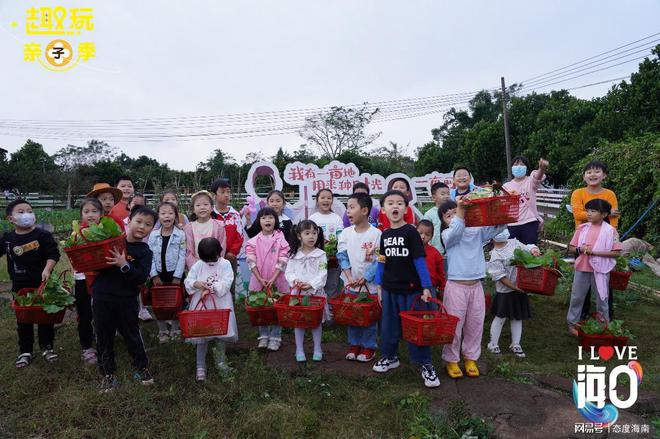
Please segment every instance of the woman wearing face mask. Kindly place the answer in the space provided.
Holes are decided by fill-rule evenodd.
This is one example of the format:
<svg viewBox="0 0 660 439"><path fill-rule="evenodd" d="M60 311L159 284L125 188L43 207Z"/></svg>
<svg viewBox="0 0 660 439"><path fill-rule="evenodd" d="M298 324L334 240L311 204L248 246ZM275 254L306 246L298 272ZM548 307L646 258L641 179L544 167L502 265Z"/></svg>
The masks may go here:
<svg viewBox="0 0 660 439"><path fill-rule="evenodd" d="M537 244L539 229L543 222L541 217L538 212L536 204L536 193L544 178L549 162L541 158L538 164L538 169L530 173L531 167L529 160L525 157L519 156L512 159L512 171L513 179L503 185L504 189L510 192L515 191L520 195L520 203L518 221L508 225L508 229L511 239L515 238L523 244Z"/></svg>

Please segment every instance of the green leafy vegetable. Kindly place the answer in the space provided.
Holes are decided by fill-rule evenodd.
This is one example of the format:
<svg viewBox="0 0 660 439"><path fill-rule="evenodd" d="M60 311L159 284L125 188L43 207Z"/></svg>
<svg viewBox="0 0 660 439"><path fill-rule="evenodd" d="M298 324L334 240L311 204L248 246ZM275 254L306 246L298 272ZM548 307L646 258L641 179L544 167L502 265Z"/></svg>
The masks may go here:
<svg viewBox="0 0 660 439"><path fill-rule="evenodd" d="M585 334L595 335L608 334L618 337L626 337L630 339L634 338L631 332L623 328L623 320L614 320L607 324L593 317L592 317L587 320L577 324Z"/></svg>
<svg viewBox="0 0 660 439"><path fill-rule="evenodd" d="M373 301L373 299L369 293L365 291L361 291L358 295L353 301L355 303L369 303Z"/></svg>
<svg viewBox="0 0 660 439"><path fill-rule="evenodd" d="M78 221L74 220L72 223L72 233L68 239L64 242L64 247L67 248L83 245L89 242L98 242L113 238L121 235L122 231L119 225L111 217L102 217L98 224L91 223L86 227L81 229Z"/></svg>
<svg viewBox="0 0 660 439"><path fill-rule="evenodd" d="M620 256L616 258L616 265L613 270L613 271L618 272L625 272L630 271L630 267L627 258L623 256Z"/></svg>
<svg viewBox="0 0 660 439"><path fill-rule="evenodd" d="M309 296L302 296L301 301L301 305L307 307L311 305L311 297Z"/></svg>
<svg viewBox="0 0 660 439"><path fill-rule="evenodd" d="M561 253L551 249L546 251L542 256L532 256L529 252L519 249L515 249L513 258L511 260L511 265L520 265L526 268L548 267L555 268L555 260L560 271L568 271L571 269L566 262L561 259Z"/></svg>
<svg viewBox="0 0 660 439"><path fill-rule="evenodd" d="M324 245L324 250L328 258L329 257L336 257L337 251L337 240L336 236L332 235L329 239Z"/></svg>
<svg viewBox="0 0 660 439"><path fill-rule="evenodd" d="M56 276L52 276L48 279L41 297L36 289L23 296L19 296L13 292L13 297L20 306L42 306L45 313L51 314L59 312L65 308L74 304L75 299L65 287L60 279Z"/></svg>
<svg viewBox="0 0 660 439"><path fill-rule="evenodd" d="M265 291L250 291L247 300L248 306L253 307L272 306L282 295L280 292L276 291L271 292L271 297L269 297Z"/></svg>

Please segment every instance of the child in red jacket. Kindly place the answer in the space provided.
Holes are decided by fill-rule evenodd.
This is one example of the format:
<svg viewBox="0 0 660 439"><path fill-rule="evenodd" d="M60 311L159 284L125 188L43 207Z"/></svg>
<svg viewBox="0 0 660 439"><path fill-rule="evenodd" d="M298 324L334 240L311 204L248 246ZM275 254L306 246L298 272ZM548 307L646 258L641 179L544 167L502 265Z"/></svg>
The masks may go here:
<svg viewBox="0 0 660 439"><path fill-rule="evenodd" d="M417 229L424 245L425 257L427 266L431 279L433 287L435 288L439 295L444 289L446 277L445 278L443 258L439 251L434 247L429 244L434 234L434 227L432 222L426 219L422 219L418 224Z"/></svg>

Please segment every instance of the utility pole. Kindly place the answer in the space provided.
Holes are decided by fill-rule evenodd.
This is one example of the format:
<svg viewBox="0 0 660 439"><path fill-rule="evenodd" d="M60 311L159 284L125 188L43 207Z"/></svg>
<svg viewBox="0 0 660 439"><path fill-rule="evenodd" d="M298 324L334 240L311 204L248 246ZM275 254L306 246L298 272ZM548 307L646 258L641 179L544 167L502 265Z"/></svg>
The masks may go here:
<svg viewBox="0 0 660 439"><path fill-rule="evenodd" d="M505 83L504 77L501 77L502 100L503 112L504 129L505 137L506 157L507 165L507 172L508 180L512 180L511 165L511 155L510 140L508 119L507 98Z"/></svg>

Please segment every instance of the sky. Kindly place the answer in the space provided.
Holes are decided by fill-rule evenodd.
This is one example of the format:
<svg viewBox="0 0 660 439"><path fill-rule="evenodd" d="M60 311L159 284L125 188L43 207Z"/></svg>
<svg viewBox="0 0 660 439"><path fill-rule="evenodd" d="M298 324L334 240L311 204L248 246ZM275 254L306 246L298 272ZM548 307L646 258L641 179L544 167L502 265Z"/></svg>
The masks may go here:
<svg viewBox="0 0 660 439"><path fill-rule="evenodd" d="M236 2L204 1L49 1L33 2L0 0L0 52L3 58L0 73L0 147L14 153L30 137L52 154L68 144L83 145L88 139L64 134L58 139L48 139L40 132L7 135L1 123L27 119L36 121L174 118L303 109L434 96L498 87L502 75L509 83L518 82L659 32L660 3L656 0L636 1L434 1L246 1ZM65 72L51 72L35 62L23 61L23 43L40 42L45 46L53 37L25 35L26 10L31 6L91 7L94 11L93 30L73 40L95 42L96 57ZM305 141L295 133L272 136L148 142L115 140L107 142L130 156L148 155L176 169L191 170L219 148L241 162L249 152L271 157L280 147L292 152ZM431 129L442 124L442 112L418 117L371 124L370 131L383 131L375 147L394 142L407 147L409 153L431 139ZM573 87L627 75L636 70L636 61L539 90ZM576 96L588 98L605 94L611 83L574 90Z"/></svg>

